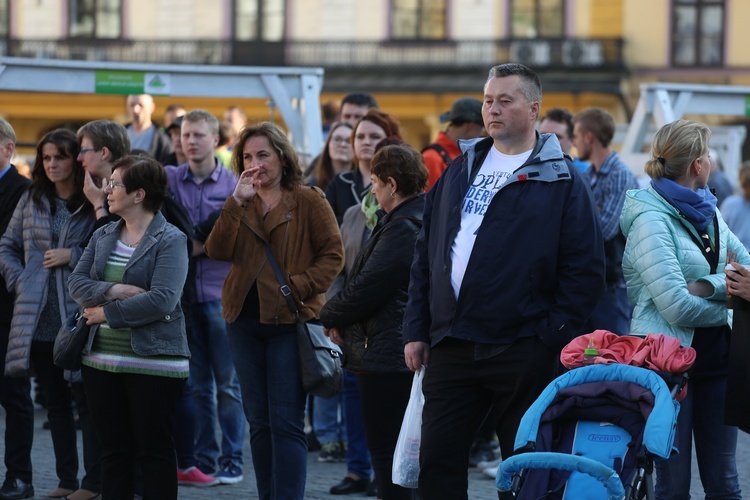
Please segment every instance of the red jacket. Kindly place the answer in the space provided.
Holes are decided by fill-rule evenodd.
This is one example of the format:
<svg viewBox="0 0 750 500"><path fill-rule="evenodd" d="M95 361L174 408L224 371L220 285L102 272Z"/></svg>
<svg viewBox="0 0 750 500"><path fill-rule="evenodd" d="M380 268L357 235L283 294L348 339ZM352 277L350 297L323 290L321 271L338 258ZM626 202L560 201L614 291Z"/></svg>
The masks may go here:
<svg viewBox="0 0 750 500"><path fill-rule="evenodd" d="M423 151L422 155L428 171L428 180L427 191L433 186L446 168L447 165L440 153L431 148ZM444 148L447 154L454 159L462 154L456 142L449 138L442 130L438 135L434 143Z"/></svg>

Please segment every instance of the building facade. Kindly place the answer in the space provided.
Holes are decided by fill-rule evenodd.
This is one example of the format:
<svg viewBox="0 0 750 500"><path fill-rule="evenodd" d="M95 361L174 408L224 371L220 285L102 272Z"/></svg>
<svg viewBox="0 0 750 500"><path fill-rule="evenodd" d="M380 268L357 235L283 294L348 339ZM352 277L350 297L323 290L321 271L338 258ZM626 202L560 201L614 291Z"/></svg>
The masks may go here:
<svg viewBox="0 0 750 500"><path fill-rule="evenodd" d="M644 81L673 81L695 83L750 84L750 55L744 46L748 36L741 26L750 13L750 2L739 0L370 0L366 2L354 0L0 0L0 56L211 65L320 66L326 69L321 102L336 101L352 90L373 92L383 109L399 118L408 141L418 147L428 144L440 127L438 116L456 99L467 95L481 98L481 88L490 66L512 60L529 65L539 73L545 89L542 107L563 106L574 112L596 105L610 110L621 124L627 121L638 97L638 84ZM0 92L0 113L16 127L21 143L32 144L48 129L64 124L75 125L98 117L126 121L124 96ZM251 120L280 119L266 100L178 99L187 108L202 107L220 115L226 107L236 104L244 106ZM157 118L173 100L163 95L157 98Z"/></svg>

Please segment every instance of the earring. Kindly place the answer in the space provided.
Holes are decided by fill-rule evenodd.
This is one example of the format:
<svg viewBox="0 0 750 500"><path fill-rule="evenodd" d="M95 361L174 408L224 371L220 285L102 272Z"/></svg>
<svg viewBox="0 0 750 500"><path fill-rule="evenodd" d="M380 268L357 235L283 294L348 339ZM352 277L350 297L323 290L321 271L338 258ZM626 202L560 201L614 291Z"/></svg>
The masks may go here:
<svg viewBox="0 0 750 500"><path fill-rule="evenodd" d="M391 199L392 198L395 198L395 191L392 191L390 194Z"/></svg>

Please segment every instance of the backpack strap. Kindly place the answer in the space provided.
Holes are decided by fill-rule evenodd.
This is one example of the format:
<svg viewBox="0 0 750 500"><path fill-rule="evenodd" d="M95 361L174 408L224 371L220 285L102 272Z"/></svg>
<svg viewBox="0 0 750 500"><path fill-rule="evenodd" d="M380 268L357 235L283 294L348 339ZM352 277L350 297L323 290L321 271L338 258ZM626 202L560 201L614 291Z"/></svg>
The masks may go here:
<svg viewBox="0 0 750 500"><path fill-rule="evenodd" d="M421 152L423 153L430 149L436 151L441 157L446 164L446 165L455 159L453 157L452 159L445 149L440 145L436 143L433 143L426 146Z"/></svg>

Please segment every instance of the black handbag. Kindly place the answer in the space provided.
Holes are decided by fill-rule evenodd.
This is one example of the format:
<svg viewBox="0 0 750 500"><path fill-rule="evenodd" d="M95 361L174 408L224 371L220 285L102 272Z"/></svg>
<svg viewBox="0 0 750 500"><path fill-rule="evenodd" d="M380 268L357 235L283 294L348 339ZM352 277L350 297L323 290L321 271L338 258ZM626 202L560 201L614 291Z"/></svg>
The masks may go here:
<svg viewBox="0 0 750 500"><path fill-rule="evenodd" d="M90 326L86 324L86 319L79 310L68 317L58 332L54 342L53 351L53 361L55 365L65 370L78 371L81 367L81 354L89 336Z"/></svg>
<svg viewBox="0 0 750 500"><path fill-rule="evenodd" d="M280 284L280 290L296 320L297 332L297 343L299 354L303 389L308 393L326 399L334 398L341 393L343 385L343 374L341 366L341 350L325 335L322 325L315 323L306 323L300 319L297 306L291 294L291 290L277 264L269 245L265 242L265 250L269 261Z"/></svg>

